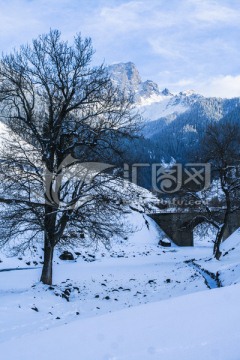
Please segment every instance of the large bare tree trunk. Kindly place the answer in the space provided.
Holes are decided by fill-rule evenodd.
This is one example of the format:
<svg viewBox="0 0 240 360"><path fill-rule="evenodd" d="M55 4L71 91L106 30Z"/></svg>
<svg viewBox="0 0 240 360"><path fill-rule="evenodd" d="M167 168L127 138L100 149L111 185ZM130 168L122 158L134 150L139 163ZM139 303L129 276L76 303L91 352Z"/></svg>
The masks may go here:
<svg viewBox="0 0 240 360"><path fill-rule="evenodd" d="M44 284L52 285L52 275L53 269L52 271L53 261L53 256L55 244L55 235L56 217L56 213L52 207L50 206L46 206L45 211L45 222L44 255L44 263L42 271L41 280Z"/></svg>
<svg viewBox="0 0 240 360"><path fill-rule="evenodd" d="M46 234L45 242L44 247L44 263L43 267L40 281L44 284L52 285L52 271L53 259L53 255L54 247L52 247L48 238L48 235Z"/></svg>

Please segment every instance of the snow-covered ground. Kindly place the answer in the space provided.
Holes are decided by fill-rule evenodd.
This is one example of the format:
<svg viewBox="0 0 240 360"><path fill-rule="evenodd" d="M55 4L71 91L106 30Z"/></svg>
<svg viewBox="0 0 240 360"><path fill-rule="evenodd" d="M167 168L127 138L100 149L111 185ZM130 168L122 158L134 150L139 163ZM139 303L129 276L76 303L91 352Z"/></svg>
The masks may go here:
<svg viewBox="0 0 240 360"><path fill-rule="evenodd" d="M240 320L239 305L240 285L235 285L214 290L209 290L201 273L184 261L195 258L196 263L211 265L212 244L207 242L193 248L180 248L174 245L170 248L164 248L157 244L163 233L153 221L145 215L133 210L128 219L139 229L123 241L114 242L109 252L100 246L96 253L91 249L75 249L75 261L60 261L56 252L54 267L54 283L52 287L42 285L39 281L41 269L41 254L37 251L34 258L35 263L29 263L29 254L17 259L0 255L0 342L0 353L4 360L42 360L76 358L87 360L112 360L189 359L240 360ZM230 240L230 245L226 245L228 240L222 246L233 248L232 241L240 248L240 233L236 233L238 240ZM233 250L222 258L226 263ZM229 258L227 266L234 260ZM211 271L218 271L216 267ZM18 267L18 270L9 270Z"/></svg>
<svg viewBox="0 0 240 360"><path fill-rule="evenodd" d="M217 273L220 280L223 286L231 285L240 283L240 228L234 232L227 240L222 243L221 248L222 254L220 262L211 257L209 258L203 259L197 262L201 267L207 270L212 273L216 274Z"/></svg>
<svg viewBox="0 0 240 360"><path fill-rule="evenodd" d="M240 285L192 294L172 299L140 306L101 316L80 320L73 323L43 332L20 338L14 341L5 342L1 347L1 354L5 354L4 359L9 360L56 359L60 360L71 359L98 360L175 360L179 359L190 360L239 360L240 348L240 331L239 327L240 317L238 300L240 293Z"/></svg>

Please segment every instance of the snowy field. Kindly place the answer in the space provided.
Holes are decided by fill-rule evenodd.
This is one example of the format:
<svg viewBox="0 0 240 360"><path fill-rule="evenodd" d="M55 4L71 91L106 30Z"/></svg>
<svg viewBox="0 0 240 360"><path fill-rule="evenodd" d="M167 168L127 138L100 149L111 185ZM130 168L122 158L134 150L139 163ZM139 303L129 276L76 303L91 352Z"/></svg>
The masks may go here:
<svg viewBox="0 0 240 360"><path fill-rule="evenodd" d="M187 359L240 360L240 318L239 305L240 285L231 285L239 282L238 270L230 271L239 262L240 244L240 233L236 232L232 237L223 244L225 255L220 263L211 258L212 244L208 242L204 244L198 239L196 248L180 248L174 245L170 248L163 248L157 244L162 235L161 231L153 221L140 213L134 212L130 215L132 223L137 224L138 230L122 243L119 241L112 244L112 248L108 251L100 247L96 253L91 249L75 249L75 261L61 261L56 253L54 269L54 285L50 287L39 283L41 268L41 254L37 252L34 257L34 262L26 257L8 258L2 254L0 266L0 352L4 360L57 359L75 358L83 360L140 360L161 359L166 360ZM220 280L228 287L210 290L201 272L184 261L194 259L196 264L215 274L221 267Z"/></svg>

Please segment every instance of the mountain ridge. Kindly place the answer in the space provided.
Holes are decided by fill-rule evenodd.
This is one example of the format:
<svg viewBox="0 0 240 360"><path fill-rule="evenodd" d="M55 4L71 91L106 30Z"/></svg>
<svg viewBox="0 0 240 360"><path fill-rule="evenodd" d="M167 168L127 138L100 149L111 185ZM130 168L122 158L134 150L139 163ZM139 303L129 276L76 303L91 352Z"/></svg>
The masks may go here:
<svg viewBox="0 0 240 360"><path fill-rule="evenodd" d="M217 121L219 120L240 105L240 96L231 99L216 97L206 97L197 93L193 90L184 90L176 94L171 93L169 89L163 87L163 90L159 90L159 86L151 80L142 81L141 77L137 68L133 62L129 62L125 63L120 63L109 66L109 72L114 84L120 87L127 95L131 93L133 96L134 102L146 122L164 119L167 124L175 120L179 115L197 108L198 107L199 111L203 112L208 119Z"/></svg>

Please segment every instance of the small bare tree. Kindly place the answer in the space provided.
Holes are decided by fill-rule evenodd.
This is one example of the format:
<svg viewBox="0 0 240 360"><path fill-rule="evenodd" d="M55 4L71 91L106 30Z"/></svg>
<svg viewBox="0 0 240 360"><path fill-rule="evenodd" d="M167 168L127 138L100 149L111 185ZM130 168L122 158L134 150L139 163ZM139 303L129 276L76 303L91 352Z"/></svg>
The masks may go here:
<svg viewBox="0 0 240 360"><path fill-rule="evenodd" d="M222 223L219 224L213 251L215 258L219 260L221 255L220 246L225 232L229 223L230 215L240 209L239 201L240 181L239 175L240 145L240 127L238 123L228 121L210 124L208 127L202 143L203 149L203 158L205 162L210 162L212 165L213 176L219 181L221 191L223 195L223 205L220 211L224 211L223 219ZM211 217L211 210L210 212L210 219Z"/></svg>
<svg viewBox="0 0 240 360"><path fill-rule="evenodd" d="M1 180L0 198L1 206L2 245L11 239L18 239L18 247L24 249L32 245L44 233L44 262L41 281L46 284L52 284L52 262L54 249L57 244L83 239L108 243L113 234L124 232L119 210L125 196L117 180L113 180L107 175L101 177L99 173L110 166L103 163L110 159L118 150L122 138L131 137L136 133L136 126L139 116L132 111L132 102L113 86L104 66L90 67L93 51L90 38L83 40L80 35L75 36L73 46L62 40L60 32L52 29L49 33L33 40L32 45L22 46L20 50L2 57L0 64L0 85L1 119L10 130L11 134L4 141L0 172ZM101 163L93 166L93 162Z"/></svg>

